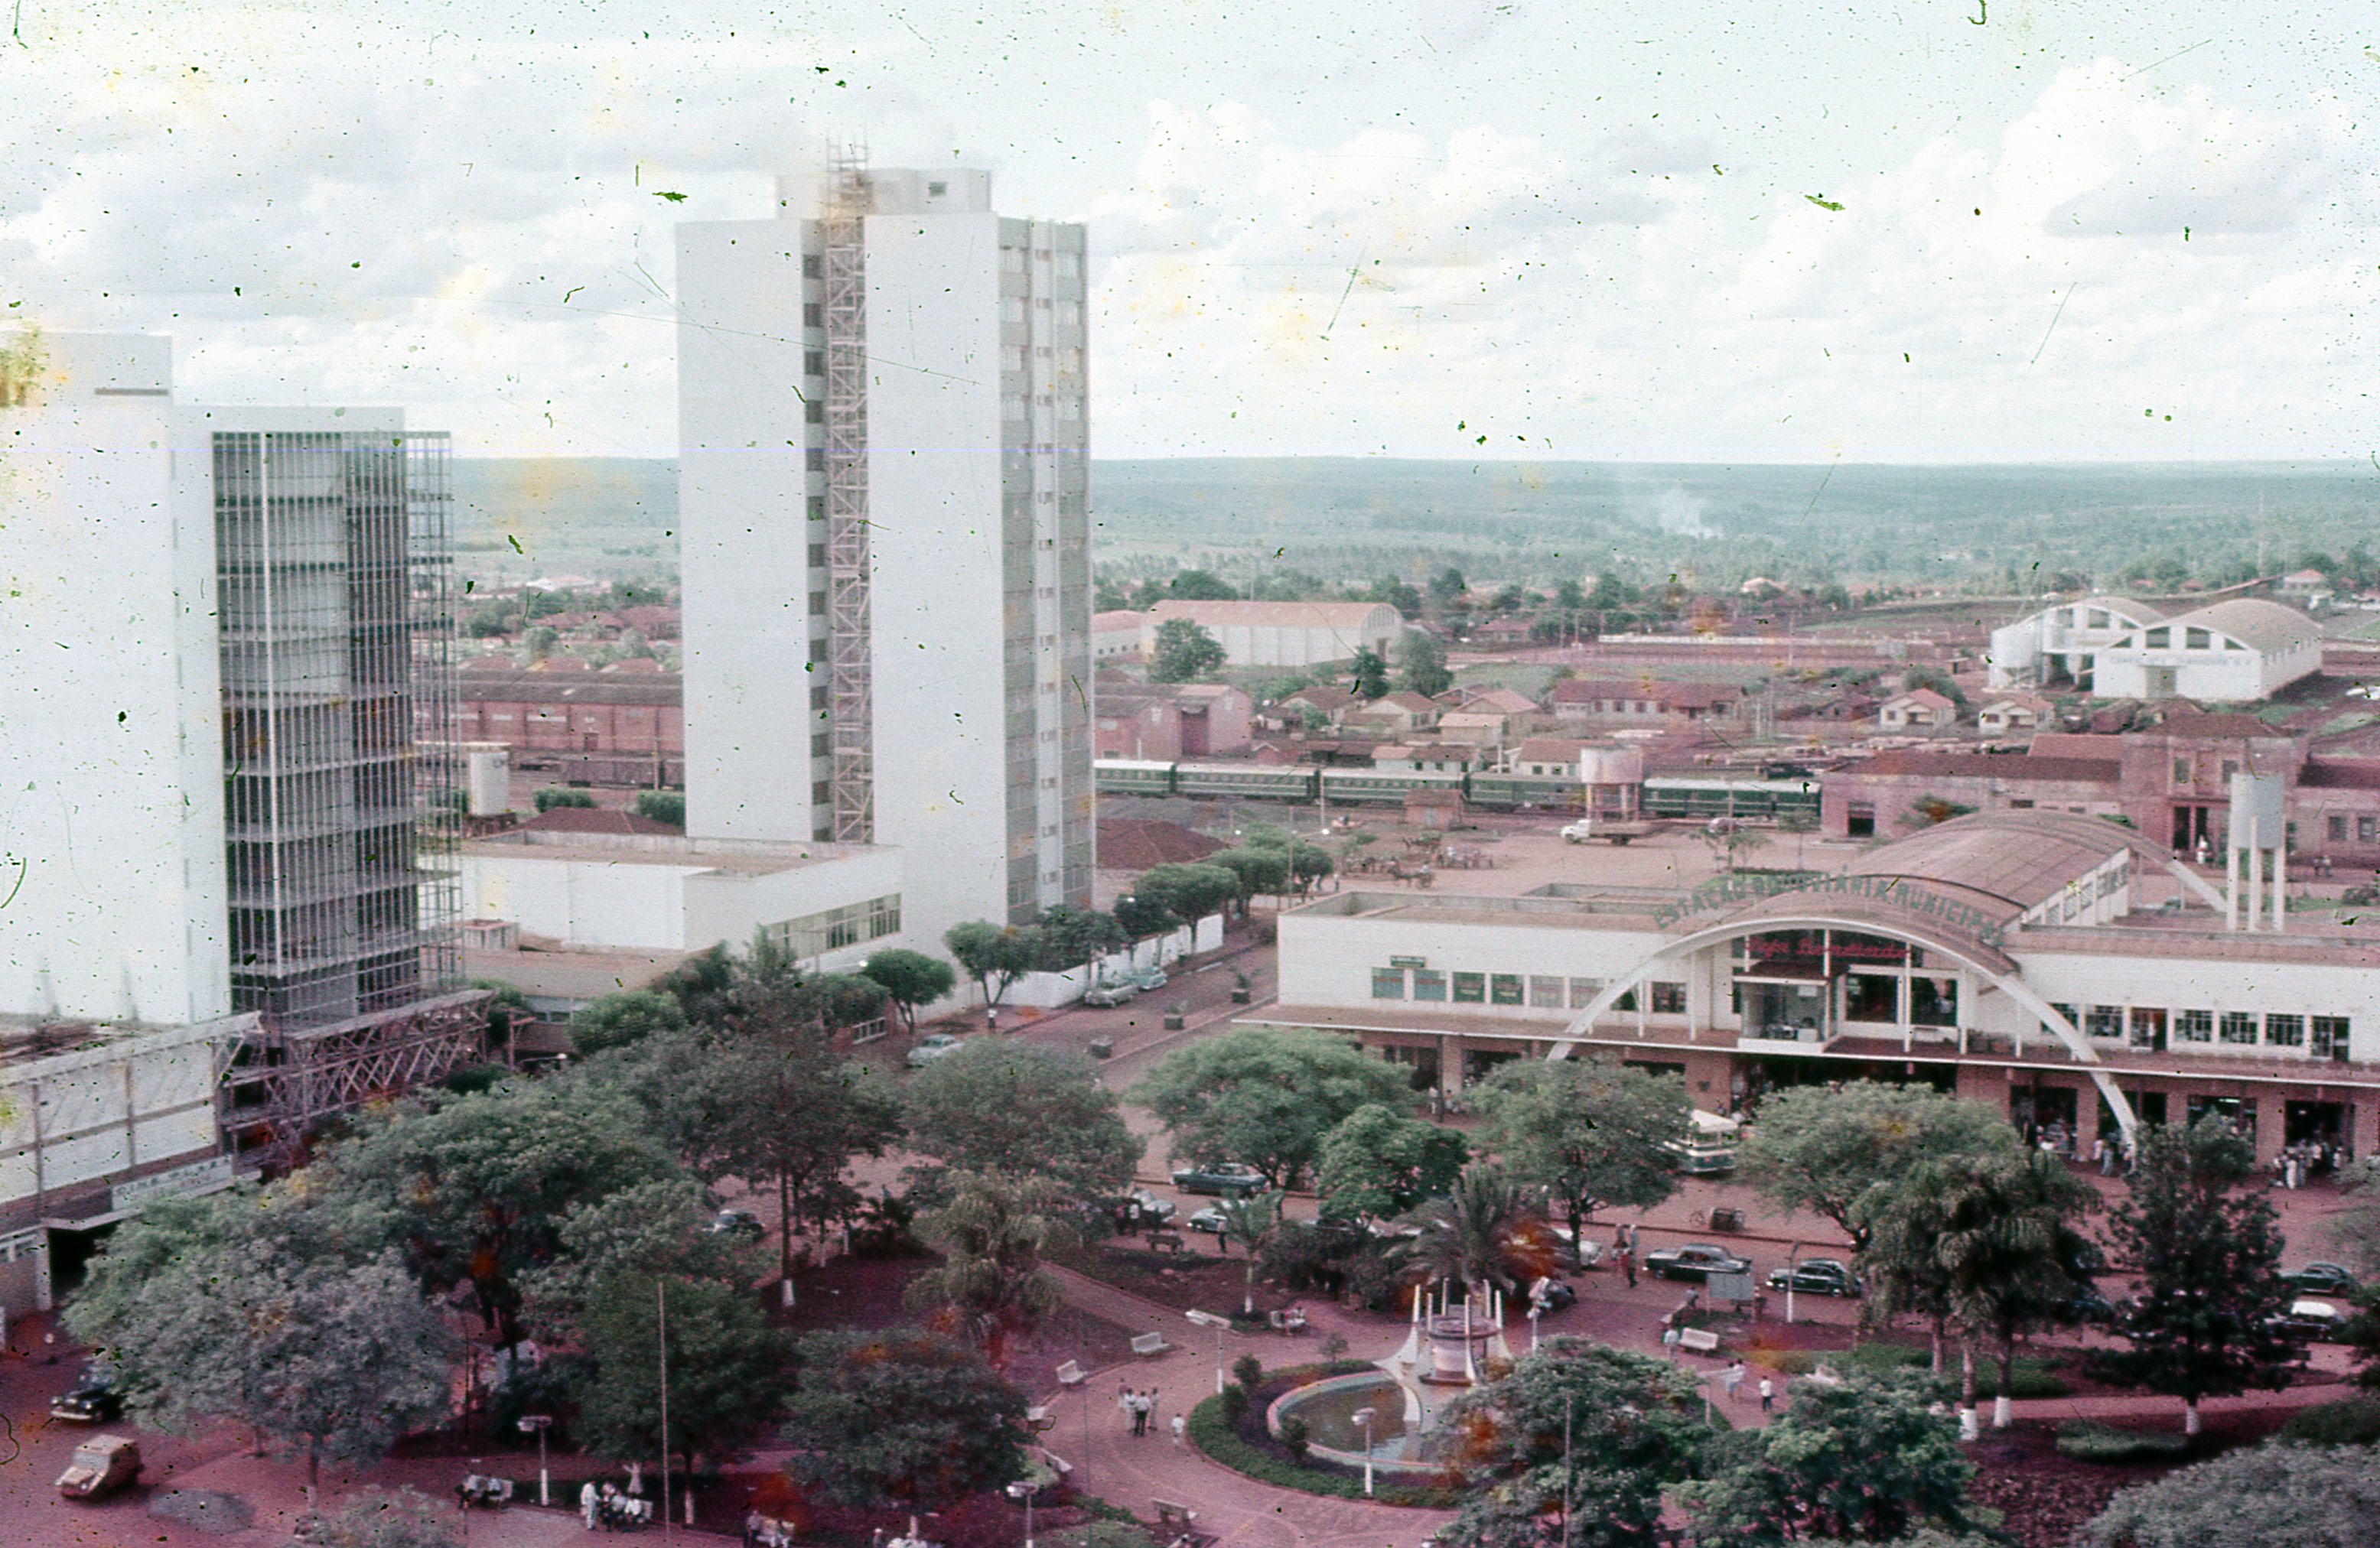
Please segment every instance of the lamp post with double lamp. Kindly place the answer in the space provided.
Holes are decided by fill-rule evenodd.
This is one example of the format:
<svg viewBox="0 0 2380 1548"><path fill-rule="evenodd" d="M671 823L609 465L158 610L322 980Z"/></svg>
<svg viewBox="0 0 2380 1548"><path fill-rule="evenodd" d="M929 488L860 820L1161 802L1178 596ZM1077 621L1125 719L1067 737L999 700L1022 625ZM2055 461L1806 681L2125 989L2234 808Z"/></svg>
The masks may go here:
<svg viewBox="0 0 2380 1548"><path fill-rule="evenodd" d="M1219 1397L1226 1387L1223 1334L1232 1325L1228 1318L1198 1310L1190 1310L1185 1312L1186 1318L1198 1325L1215 1330L1217 1340L1217 1390Z"/></svg>
<svg viewBox="0 0 2380 1548"><path fill-rule="evenodd" d="M1041 1483L1034 1481L1017 1481L1008 1484L1005 1491L1010 1497L1023 1501L1026 1517L1024 1548L1034 1548L1034 1504Z"/></svg>
<svg viewBox="0 0 2380 1548"><path fill-rule="evenodd" d="M1354 1411L1350 1417L1362 1425L1365 1437L1364 1491L1367 1497L1373 1496L1374 1475L1372 1427L1377 1409L1367 1407Z"/></svg>
<svg viewBox="0 0 2380 1548"><path fill-rule="evenodd" d="M552 1416L541 1414L524 1414L516 1421L518 1428L537 1434L540 1450L540 1506L550 1506L550 1485L547 1457L547 1442L546 1432L552 1422Z"/></svg>

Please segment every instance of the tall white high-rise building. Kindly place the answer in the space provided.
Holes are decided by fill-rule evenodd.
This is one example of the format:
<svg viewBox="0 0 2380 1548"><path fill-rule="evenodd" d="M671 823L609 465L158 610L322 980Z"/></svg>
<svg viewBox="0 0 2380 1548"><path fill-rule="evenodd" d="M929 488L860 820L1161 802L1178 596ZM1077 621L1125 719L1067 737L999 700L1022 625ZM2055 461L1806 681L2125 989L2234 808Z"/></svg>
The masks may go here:
<svg viewBox="0 0 2380 1548"><path fill-rule="evenodd" d="M776 219L680 226L677 262L688 833L698 837L877 842L904 852L904 933L931 948L950 925L971 918L1022 922L1052 904L1090 904L1095 841L1091 768L1085 235L1081 225L1006 219L993 212L986 171L871 169L846 158L818 177L781 180Z"/></svg>

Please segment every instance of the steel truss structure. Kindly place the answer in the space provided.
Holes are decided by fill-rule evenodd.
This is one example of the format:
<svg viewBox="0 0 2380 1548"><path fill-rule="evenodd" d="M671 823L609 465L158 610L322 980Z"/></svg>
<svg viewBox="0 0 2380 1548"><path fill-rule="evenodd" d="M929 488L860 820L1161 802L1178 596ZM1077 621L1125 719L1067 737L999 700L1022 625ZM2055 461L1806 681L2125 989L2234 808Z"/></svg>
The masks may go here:
<svg viewBox="0 0 2380 1548"><path fill-rule="evenodd" d="M873 729L866 329L865 222L872 199L864 150L845 149L832 159L826 201L820 219L826 370L825 436L830 701L832 837L840 842L872 843L874 836Z"/></svg>

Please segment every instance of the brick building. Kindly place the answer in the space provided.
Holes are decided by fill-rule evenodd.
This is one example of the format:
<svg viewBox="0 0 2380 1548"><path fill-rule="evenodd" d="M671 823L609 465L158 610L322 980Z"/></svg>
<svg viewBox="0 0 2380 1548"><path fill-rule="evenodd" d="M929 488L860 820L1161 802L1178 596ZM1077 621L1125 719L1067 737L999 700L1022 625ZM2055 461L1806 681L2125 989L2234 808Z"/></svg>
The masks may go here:
<svg viewBox="0 0 2380 1548"><path fill-rule="evenodd" d="M1097 683L1093 720L1096 758L1163 761L1245 754L1250 745L1254 702L1245 691L1224 683L1140 684L1117 677L1102 677Z"/></svg>
<svg viewBox="0 0 2380 1548"><path fill-rule="evenodd" d="M566 781L626 787L684 784L684 732L681 677L644 664L646 670L564 671L516 669L495 659L496 666L476 663L458 673L457 740L499 743L511 748L514 768L551 774Z"/></svg>

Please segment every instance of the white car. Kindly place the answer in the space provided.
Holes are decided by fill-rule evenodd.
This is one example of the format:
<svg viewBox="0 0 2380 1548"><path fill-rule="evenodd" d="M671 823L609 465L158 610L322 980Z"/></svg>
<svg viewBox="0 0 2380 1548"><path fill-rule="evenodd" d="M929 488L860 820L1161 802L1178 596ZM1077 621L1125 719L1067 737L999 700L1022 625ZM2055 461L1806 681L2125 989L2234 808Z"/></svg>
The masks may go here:
<svg viewBox="0 0 2380 1548"><path fill-rule="evenodd" d="M932 1034L921 1039L906 1053L905 1063L911 1069L919 1068L958 1052L964 1046L962 1039L948 1034Z"/></svg>

